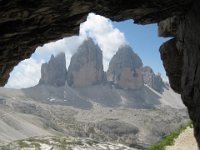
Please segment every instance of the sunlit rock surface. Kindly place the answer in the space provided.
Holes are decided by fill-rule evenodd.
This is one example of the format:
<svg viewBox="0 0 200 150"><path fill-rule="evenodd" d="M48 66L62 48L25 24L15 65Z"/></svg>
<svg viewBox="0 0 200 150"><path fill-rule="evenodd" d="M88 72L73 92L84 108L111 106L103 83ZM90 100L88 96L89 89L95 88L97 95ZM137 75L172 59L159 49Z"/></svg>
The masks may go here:
<svg viewBox="0 0 200 150"><path fill-rule="evenodd" d="M153 71L151 67L147 66L146 66L142 68L143 79L145 84L146 84L155 90L161 93L161 91L162 93L165 87L165 84L162 79L160 74L158 74L156 75Z"/></svg>
<svg viewBox="0 0 200 150"><path fill-rule="evenodd" d="M55 57L52 55L48 63L46 63L42 64L41 71L41 78L39 82L39 84L43 84L55 86L61 86L65 85L65 82L67 78L67 73L66 64L65 55L64 53L60 53Z"/></svg>
<svg viewBox="0 0 200 150"><path fill-rule="evenodd" d="M81 87L88 86L100 83L102 83L104 79L104 75L102 57L102 52L99 47L99 46L96 45L91 38L89 38L83 42L79 47L76 53L72 56L70 64L68 70L68 83L70 86L77 87Z"/></svg>
<svg viewBox="0 0 200 150"><path fill-rule="evenodd" d="M116 54L114 55L109 64L109 67L107 73L107 80L117 85L118 87L126 89L140 89L143 85L144 84L142 74L142 61L137 54L133 52L133 51L130 46L125 45L125 46L120 47Z"/></svg>

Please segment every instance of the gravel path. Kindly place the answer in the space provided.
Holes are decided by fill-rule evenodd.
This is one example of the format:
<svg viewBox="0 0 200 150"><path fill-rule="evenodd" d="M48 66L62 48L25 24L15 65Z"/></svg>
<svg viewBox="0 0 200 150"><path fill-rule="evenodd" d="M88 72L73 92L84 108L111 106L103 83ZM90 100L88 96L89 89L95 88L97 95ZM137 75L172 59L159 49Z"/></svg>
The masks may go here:
<svg viewBox="0 0 200 150"><path fill-rule="evenodd" d="M179 137L175 140L175 144L172 146L168 146L167 145L166 150L198 150L196 141L194 137L194 135L193 128L188 127L184 132L179 135Z"/></svg>

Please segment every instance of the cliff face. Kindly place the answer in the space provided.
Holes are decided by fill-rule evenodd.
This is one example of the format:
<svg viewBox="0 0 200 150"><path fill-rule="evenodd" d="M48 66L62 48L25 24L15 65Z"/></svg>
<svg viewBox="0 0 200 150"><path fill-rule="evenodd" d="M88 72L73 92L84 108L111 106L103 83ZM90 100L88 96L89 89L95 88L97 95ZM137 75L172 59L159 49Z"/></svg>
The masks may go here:
<svg viewBox="0 0 200 150"><path fill-rule="evenodd" d="M87 38L78 48L76 53L72 56L70 64L67 73L66 67L65 54L61 53L55 57L52 55L48 63L42 64L41 71L41 78L38 84L42 84L56 86L64 86L67 80L68 85L74 87L85 87L90 86L96 84L103 84L108 81L117 87L125 89L140 89L145 84L149 85L150 87L159 92L162 92L164 85L162 79L159 75L155 75L153 71L150 67L143 67L142 61L138 55L127 45L122 46L113 57L109 63L109 67L107 73L103 72L102 52L99 47L95 44L91 38Z"/></svg>
<svg viewBox="0 0 200 150"><path fill-rule="evenodd" d="M193 122L195 131L195 136L199 145L199 149L200 147L200 89L200 56L200 37L199 39L200 33L200 1L195 1L195 2L192 8L185 17L181 21L177 31L177 45L178 50L182 52L183 56L182 66L181 87L181 93L184 104L188 107L189 114Z"/></svg>
<svg viewBox="0 0 200 150"><path fill-rule="evenodd" d="M94 42L89 38L82 43L75 54L72 56L68 71L68 84L71 86L78 87L82 87L100 83L102 83L104 79L104 75L102 57L102 52L98 46L94 44Z"/></svg>
<svg viewBox="0 0 200 150"><path fill-rule="evenodd" d="M51 85L54 86L61 86L65 85L66 77L67 79L67 71L66 66L65 55L64 53L60 53L55 57L52 55L48 63L46 63L42 64L41 71L41 78L39 82L39 84Z"/></svg>
<svg viewBox="0 0 200 150"><path fill-rule="evenodd" d="M142 72L144 83L146 84L158 92L162 93L160 92L162 92L164 87L165 87L165 84L162 79L160 75L161 74L157 74L157 75L153 72L152 68L148 67L150 66L146 66L142 68Z"/></svg>
<svg viewBox="0 0 200 150"><path fill-rule="evenodd" d="M121 88L130 89L138 89L142 87L143 85L143 81L141 69L143 64L141 60L137 54L135 54L129 46L125 45L120 48L110 61L109 66L107 73L107 80L112 82Z"/></svg>
<svg viewBox="0 0 200 150"><path fill-rule="evenodd" d="M200 95L199 89L200 83L200 71L199 66L200 66L199 62L200 54L200 42L199 38L200 34L200 1L194 0L192 6L188 12L183 16L178 16L178 19L170 19L162 21L159 25L159 28L162 34L159 35L163 36L168 35L174 38L164 43L160 48L161 58L170 82L170 86L177 92L181 94L183 102L187 106L189 114L194 126L195 136L200 148L200 116L199 109L200 103L199 99ZM163 25L168 26L170 30L163 30Z"/></svg>

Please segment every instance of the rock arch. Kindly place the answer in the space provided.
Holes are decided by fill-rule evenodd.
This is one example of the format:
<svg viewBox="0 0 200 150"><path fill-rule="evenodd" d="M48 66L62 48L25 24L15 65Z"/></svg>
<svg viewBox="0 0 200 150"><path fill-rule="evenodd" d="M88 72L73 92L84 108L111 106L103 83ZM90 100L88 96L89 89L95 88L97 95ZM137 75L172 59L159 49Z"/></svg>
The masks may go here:
<svg viewBox="0 0 200 150"><path fill-rule="evenodd" d="M37 47L49 42L79 33L79 24L85 20L89 12L93 12L116 21L120 21L130 19L134 19L135 23L142 24L159 23L159 35L166 37L174 37L162 45L160 49L161 57L169 79L171 87L177 92L181 94L183 101L187 107L195 129L195 136L200 147L200 63L200 4L200 0L108 0L110 1L104 0L49 0L14 0L10 1L4 0L0 0L0 49L0 85L4 86L9 78L9 74L12 70L20 61L30 57Z"/></svg>

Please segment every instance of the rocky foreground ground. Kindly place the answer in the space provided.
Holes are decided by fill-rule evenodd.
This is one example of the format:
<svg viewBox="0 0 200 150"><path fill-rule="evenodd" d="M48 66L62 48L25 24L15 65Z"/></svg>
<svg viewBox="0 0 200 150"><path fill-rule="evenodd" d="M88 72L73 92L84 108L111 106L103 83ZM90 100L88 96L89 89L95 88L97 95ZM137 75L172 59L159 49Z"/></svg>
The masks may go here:
<svg viewBox="0 0 200 150"><path fill-rule="evenodd" d="M86 101L90 107L81 107L77 104L73 102L73 106L69 106L66 99L60 99L52 96L47 93L53 93L46 87L40 87L40 93L45 93L46 97L39 95L39 92L33 95L41 96L44 101L37 100L26 95L23 90L17 90L1 88L0 91L1 98L0 99L0 141L1 145L9 143L13 141L24 139L37 136L37 137L50 136L72 136L78 138L90 138L96 141L101 142L121 143L127 145L134 145L134 147L147 147L158 142L165 136L173 131L181 125L188 121L188 117L187 112L184 108L182 109L173 108L166 105L159 105L155 107L146 107L147 104L143 102L138 104L134 99L130 101L128 97L128 93L118 92L121 96L123 101L116 101L112 101L112 105L100 99L89 99ZM72 99L80 96L84 98L83 94L88 94L86 89L79 91L71 89ZM105 91L109 91L109 88L96 86L98 87L92 87L87 90L89 90L97 88L96 91L101 88L106 88ZM125 104L134 102L134 105L127 105ZM59 92L56 89L51 91ZM117 97L114 94L109 96ZM113 104L121 104L121 106L115 105ZM76 96L72 94L74 91ZM161 98L159 102L163 102Z"/></svg>
<svg viewBox="0 0 200 150"><path fill-rule="evenodd" d="M98 142L94 140L88 138L86 139L77 138L69 137L58 137L48 136L50 137L31 138L29 139L16 141L9 144L5 146L0 147L1 150L14 150L12 149L19 150L135 150L137 149L133 148L126 146L122 144L113 143L107 142Z"/></svg>

